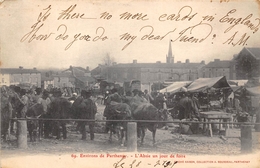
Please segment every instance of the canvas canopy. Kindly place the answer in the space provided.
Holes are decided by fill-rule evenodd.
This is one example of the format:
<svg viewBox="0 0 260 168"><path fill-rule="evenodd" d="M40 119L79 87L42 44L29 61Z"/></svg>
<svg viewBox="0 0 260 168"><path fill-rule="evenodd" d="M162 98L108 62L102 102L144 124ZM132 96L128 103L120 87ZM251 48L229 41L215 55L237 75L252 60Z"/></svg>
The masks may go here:
<svg viewBox="0 0 260 168"><path fill-rule="evenodd" d="M170 93L172 93L170 94L180 91L180 90L182 87L186 87L192 82L190 81L184 81L182 82L175 82L170 85L169 86L165 88L160 90L159 92L162 93L167 93L165 92Z"/></svg>
<svg viewBox="0 0 260 168"><path fill-rule="evenodd" d="M198 92L203 91L209 88L225 88L229 87L230 89L230 86L227 81L225 76L221 76L223 77L207 78L200 78L191 83L187 88L189 92Z"/></svg>
<svg viewBox="0 0 260 168"><path fill-rule="evenodd" d="M247 93L251 96L260 96L260 86L255 86L257 87L247 88L246 87Z"/></svg>

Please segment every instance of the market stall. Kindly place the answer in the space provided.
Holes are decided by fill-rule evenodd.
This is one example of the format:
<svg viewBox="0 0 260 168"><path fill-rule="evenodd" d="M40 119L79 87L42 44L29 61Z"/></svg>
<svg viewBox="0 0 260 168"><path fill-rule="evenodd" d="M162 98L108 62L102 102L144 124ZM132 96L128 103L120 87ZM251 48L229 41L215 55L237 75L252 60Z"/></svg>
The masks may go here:
<svg viewBox="0 0 260 168"><path fill-rule="evenodd" d="M187 88L188 92L194 93L198 93L198 98L201 105L200 108L201 112L200 113L200 117L209 122L213 120L226 121L232 120L232 114L226 113L224 110L224 106L227 106L229 100L227 100L228 95L232 92L232 90L225 77L226 76L220 76L222 77L210 78L200 78L191 83ZM207 124L210 136L212 137L213 135L212 126L213 128L212 124ZM221 123L218 128L219 132L222 127ZM204 130L206 126L204 123ZM226 130L228 127L227 125Z"/></svg>

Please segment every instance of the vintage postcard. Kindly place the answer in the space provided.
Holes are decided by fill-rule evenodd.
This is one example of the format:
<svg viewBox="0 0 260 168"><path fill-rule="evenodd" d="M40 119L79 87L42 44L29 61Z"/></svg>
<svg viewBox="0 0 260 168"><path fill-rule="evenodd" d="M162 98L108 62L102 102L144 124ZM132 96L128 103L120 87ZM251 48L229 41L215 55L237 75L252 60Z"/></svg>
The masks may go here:
<svg viewBox="0 0 260 168"><path fill-rule="evenodd" d="M254 0L84 0L0 0L0 66L1 108L1 168L19 168L48 167L65 168L69 167L86 168L130 168L215 167L260 167L259 153L260 145L260 37L260 0Z"/></svg>

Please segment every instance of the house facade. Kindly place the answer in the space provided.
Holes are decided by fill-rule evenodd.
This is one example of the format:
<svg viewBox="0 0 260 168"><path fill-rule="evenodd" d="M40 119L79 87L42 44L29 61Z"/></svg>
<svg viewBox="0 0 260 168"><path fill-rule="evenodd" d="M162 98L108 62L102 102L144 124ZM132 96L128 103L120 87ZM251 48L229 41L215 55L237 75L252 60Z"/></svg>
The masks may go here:
<svg viewBox="0 0 260 168"><path fill-rule="evenodd" d="M62 88L64 87L83 88L89 87L90 85L95 84L95 79L91 77L91 73L88 67L85 69L81 67L76 67L70 66L70 68L66 70L65 70L59 74L53 75L54 87Z"/></svg>
<svg viewBox="0 0 260 168"><path fill-rule="evenodd" d="M20 68L4 68L0 69L1 78L0 83L1 86L6 85L6 86L15 85L28 85L32 86L41 87L41 73L36 68L30 69L25 69L22 67L18 67Z"/></svg>
<svg viewBox="0 0 260 168"><path fill-rule="evenodd" d="M168 79L170 79L173 81L181 81L194 80L198 78L199 78L200 70L205 64L204 62L198 63L191 63L187 59L185 63L178 62L176 63L163 63L159 62L153 63L137 63L137 60L134 60L133 63L123 64L118 64L108 67L106 71L106 75L108 80L117 82L121 82L128 81L136 79L141 81L142 85L143 84L158 82L162 82Z"/></svg>
<svg viewBox="0 0 260 168"><path fill-rule="evenodd" d="M215 60L210 62L201 69L201 72L200 77L205 78L211 78L216 77L225 76L227 80L232 80L236 79L236 75L234 70L233 69L234 61L230 60L225 60L215 59Z"/></svg>
<svg viewBox="0 0 260 168"><path fill-rule="evenodd" d="M236 72L236 77L238 80L245 79L257 78L260 77L260 48L250 48L244 47L234 59L235 62L234 67L234 68Z"/></svg>

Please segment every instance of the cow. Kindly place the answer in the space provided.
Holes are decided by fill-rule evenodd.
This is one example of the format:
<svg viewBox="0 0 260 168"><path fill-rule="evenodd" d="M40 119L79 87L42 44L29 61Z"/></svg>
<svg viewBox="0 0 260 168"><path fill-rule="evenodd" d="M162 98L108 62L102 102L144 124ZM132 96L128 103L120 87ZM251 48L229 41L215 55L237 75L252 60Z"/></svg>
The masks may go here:
<svg viewBox="0 0 260 168"><path fill-rule="evenodd" d="M156 143L155 137L156 133L156 129L162 127L163 124L160 124L153 121L163 121L167 119L167 111L162 109L160 110L159 111L156 107L149 103L142 103L138 105L138 106L132 113L134 121L135 120L151 120L154 122L137 122L137 136L141 138L141 145L143 145L145 134L145 130L147 129L152 132L153 141L153 145L157 144Z"/></svg>
<svg viewBox="0 0 260 168"><path fill-rule="evenodd" d="M129 104L123 103L119 103L112 101L108 107L108 112L106 116L107 116L106 120L130 120L132 119L132 115ZM107 127L109 128L110 132L109 141L112 142L112 133L117 131L119 139L121 143L121 146L124 146L124 136L127 140L126 130L127 132L127 122L121 122L123 121L117 122L113 121L107 122Z"/></svg>
<svg viewBox="0 0 260 168"><path fill-rule="evenodd" d="M10 139L10 124L12 116L12 110L13 112L12 106L10 102L9 96L7 92L7 88L6 87L2 87L1 90L1 138L3 135L3 140L5 141L7 140L7 136L8 134L8 139Z"/></svg>
<svg viewBox="0 0 260 168"><path fill-rule="evenodd" d="M175 102L173 107L169 110L173 119L177 118L176 117L181 120L184 119L191 119L195 117L199 119L200 121L199 112L198 106L196 101L190 97L189 97L187 93L184 93L182 97L179 101Z"/></svg>
<svg viewBox="0 0 260 168"><path fill-rule="evenodd" d="M154 122L137 122L137 134L138 138L141 138L141 145L143 145L145 134L145 130L147 129L151 131L152 132L153 140L153 144L154 146L156 142L155 139L156 129L163 126L164 125L156 122L154 121L163 121L167 119L167 110L161 109L160 110L158 109L153 105L147 101L143 99L139 96L137 95L133 97L124 97L123 101L130 105L130 107L132 112L132 116L134 120L151 120Z"/></svg>

